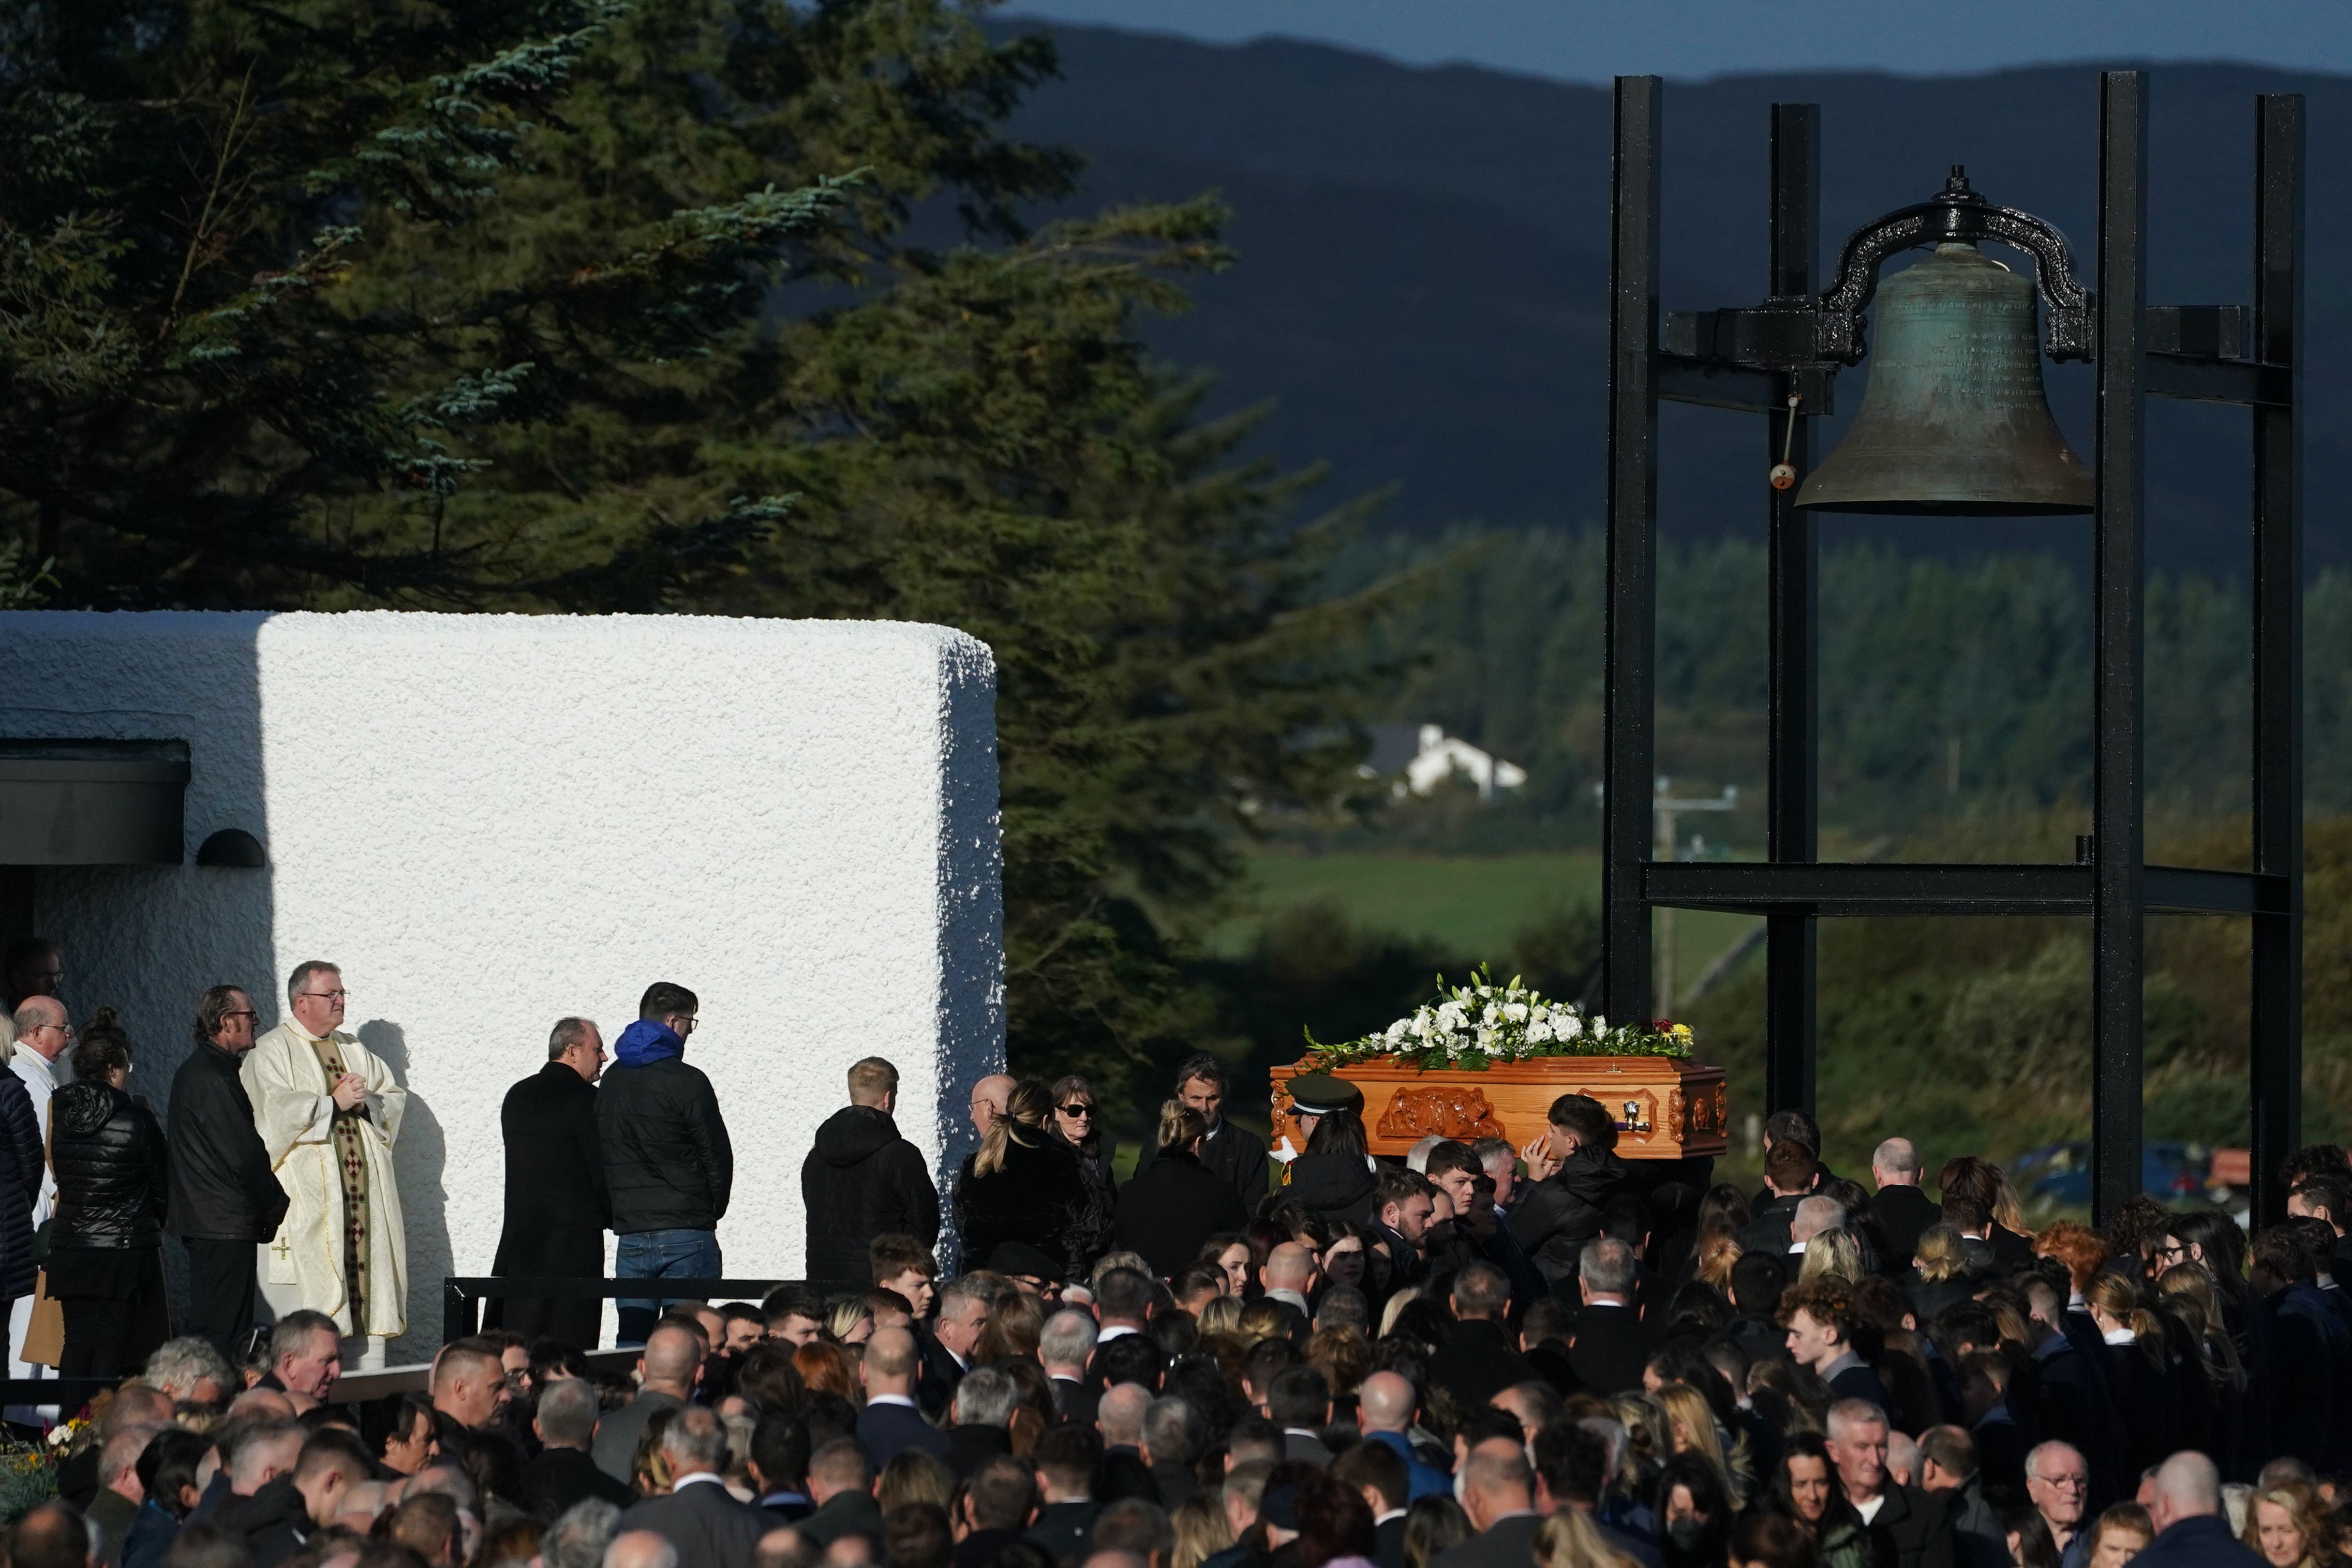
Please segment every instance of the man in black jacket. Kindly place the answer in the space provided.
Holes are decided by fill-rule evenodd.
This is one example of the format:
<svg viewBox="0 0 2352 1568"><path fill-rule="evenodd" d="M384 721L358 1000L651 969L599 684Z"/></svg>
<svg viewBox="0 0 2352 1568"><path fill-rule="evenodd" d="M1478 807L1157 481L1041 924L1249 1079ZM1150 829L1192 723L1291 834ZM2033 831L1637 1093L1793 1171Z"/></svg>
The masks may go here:
<svg viewBox="0 0 2352 1568"><path fill-rule="evenodd" d="M1618 1239L1602 1237L1587 1243L1580 1257L1578 1290L1583 1301L1571 1325L1569 1361L1583 1388L1607 1398L1642 1386L1648 1347L1639 1312L1631 1300L1638 1264L1631 1246Z"/></svg>
<svg viewBox="0 0 2352 1568"><path fill-rule="evenodd" d="M940 1198L922 1152L898 1134L893 1117L898 1083L898 1071L886 1059L868 1057L851 1066L846 1076L850 1104L829 1118L818 1130L801 1175L807 1225L804 1270L811 1281L862 1285L867 1278L870 1243L879 1234L910 1235L927 1249L936 1245L940 1227Z"/></svg>
<svg viewBox="0 0 2352 1568"><path fill-rule="evenodd" d="M1763 1252L1777 1256L1787 1253L1791 1242L1791 1228L1797 1206L1813 1191L1820 1178L1818 1162L1811 1145L1786 1137L1769 1149L1765 1156L1766 1197L1758 1203L1747 1226L1738 1233L1742 1252Z"/></svg>
<svg viewBox="0 0 2352 1568"><path fill-rule="evenodd" d="M597 1121L597 1082L606 1058L600 1032L592 1021L577 1017L560 1019L550 1035L548 1061L539 1072L511 1086L500 1109L505 1157L504 1226L492 1272L500 1276L601 1279L604 1232L611 1219ZM597 1344L603 1302L598 1299L519 1298L492 1303L485 1326L502 1327L530 1340L546 1334L583 1350Z"/></svg>
<svg viewBox="0 0 2352 1568"><path fill-rule="evenodd" d="M1921 1190L1922 1163L1915 1146L1906 1138L1894 1137L1884 1140L1872 1155L1872 1176L1876 1190L1872 1207L1886 1235L1894 1268L1905 1268L1915 1254L1919 1235L1940 1219L1937 1206Z"/></svg>
<svg viewBox="0 0 2352 1568"><path fill-rule="evenodd" d="M1454 1277L1448 1303L1458 1322L1426 1365L1429 1384L1448 1390L1465 1411L1483 1406L1498 1391L1538 1375L1529 1364L1514 1347L1501 1320L1509 1300L1509 1281L1502 1270L1492 1264L1478 1260L1461 1270Z"/></svg>
<svg viewBox="0 0 2352 1568"><path fill-rule="evenodd" d="M712 1278L723 1273L715 1227L729 1207L733 1172L731 1144L708 1077L682 1061L686 1040L694 1030L698 1002L693 992L673 983L656 982L641 998L639 1019L616 1041L615 1062L597 1093L598 1125L616 1247L615 1278ZM619 1346L642 1345L665 1303L646 1298L616 1301Z"/></svg>
<svg viewBox="0 0 2352 1568"><path fill-rule="evenodd" d="M1888 1568L1954 1568L1954 1545L1944 1508L1918 1490L1896 1482L1887 1472L1888 1423L1883 1407L1867 1400L1843 1399L1831 1407L1827 1417L1826 1448L1847 1501L1863 1516L1872 1539L1874 1560Z"/></svg>
<svg viewBox="0 0 2352 1568"><path fill-rule="evenodd" d="M168 1203L171 1229L182 1239L189 1267L189 1333L204 1335L235 1365L256 1317L256 1248L271 1240L289 1205L255 1124L253 1109L239 1077L240 1060L255 1044L257 1015L247 992L233 986L213 986L202 995L194 1027L196 1044L176 1072L171 1091L167 1138L171 1153Z"/></svg>
<svg viewBox="0 0 2352 1568"><path fill-rule="evenodd" d="M1175 1097L1202 1115L1210 1127L1197 1156L1203 1166L1230 1184L1252 1215L1267 1192L1267 1145L1249 1131L1222 1119L1221 1107L1229 1092L1225 1065L1214 1056L1198 1052L1181 1064L1176 1076ZM1157 1157L1153 1141L1147 1138L1139 1153L1135 1174L1139 1176Z"/></svg>
<svg viewBox="0 0 2352 1568"><path fill-rule="evenodd" d="M1512 1234L1556 1294L1567 1297L1573 1290L1583 1247L1601 1233L1603 1208L1625 1182L1624 1170L1612 1153L1617 1130L1604 1107L1587 1095L1572 1094L1559 1097L1549 1109L1548 1135L1542 1154L1530 1161L1530 1176L1537 1177L1510 1215Z"/></svg>

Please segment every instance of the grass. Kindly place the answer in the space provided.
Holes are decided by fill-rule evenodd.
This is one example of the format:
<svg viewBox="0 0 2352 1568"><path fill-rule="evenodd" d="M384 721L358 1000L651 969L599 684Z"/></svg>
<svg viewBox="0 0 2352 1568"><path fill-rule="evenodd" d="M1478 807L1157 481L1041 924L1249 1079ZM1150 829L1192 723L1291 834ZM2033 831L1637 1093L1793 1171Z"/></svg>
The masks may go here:
<svg viewBox="0 0 2352 1568"><path fill-rule="evenodd" d="M1562 905L1599 903L1601 874L1599 856L1591 852L1531 852L1482 856L1350 851L1315 854L1276 850L1253 854L1243 909L1212 933L1210 946L1224 956L1245 953L1265 918L1283 909L1327 898L1340 905L1360 927L1433 941L1470 960L1506 965L1518 934L1543 915ZM1679 918L1679 984L1686 988L1714 957L1759 922L1754 917L1682 910Z"/></svg>

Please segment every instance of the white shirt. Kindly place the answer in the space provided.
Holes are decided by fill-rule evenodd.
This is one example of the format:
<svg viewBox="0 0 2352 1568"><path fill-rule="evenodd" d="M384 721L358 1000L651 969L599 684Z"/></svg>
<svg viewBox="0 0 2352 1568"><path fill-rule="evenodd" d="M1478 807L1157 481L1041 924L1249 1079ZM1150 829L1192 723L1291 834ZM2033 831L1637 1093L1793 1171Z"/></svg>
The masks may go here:
<svg viewBox="0 0 2352 1568"><path fill-rule="evenodd" d="M1856 1511L1866 1525L1874 1522L1875 1514L1883 1508L1886 1495L1883 1490L1880 1494L1865 1503L1855 1505Z"/></svg>
<svg viewBox="0 0 2352 1568"><path fill-rule="evenodd" d="M698 1483L709 1483L724 1487L724 1479L719 1473L709 1471L698 1471L677 1477L673 1479L672 1488L673 1495L681 1490L688 1485Z"/></svg>
<svg viewBox="0 0 2352 1568"><path fill-rule="evenodd" d="M2137 1343L2137 1335L2129 1329L2123 1326L2103 1333L2103 1343L2110 1346L2131 1345Z"/></svg>
<svg viewBox="0 0 2352 1568"><path fill-rule="evenodd" d="M1405 1518L1408 1511L1402 1509L1389 1511L1377 1515L1375 1521L1376 1529L1392 1520Z"/></svg>
<svg viewBox="0 0 2352 1568"><path fill-rule="evenodd" d="M1286 1288L1276 1288L1265 1291L1265 1299L1278 1301L1293 1306L1303 1314L1308 1313L1310 1310L1306 1298L1298 1292Z"/></svg>
<svg viewBox="0 0 2352 1568"><path fill-rule="evenodd" d="M1097 1343L1097 1346L1111 1340L1136 1333L1140 1331L1130 1324L1106 1324L1098 1330Z"/></svg>
<svg viewBox="0 0 2352 1568"><path fill-rule="evenodd" d="M915 1409L915 1400L905 1395L887 1393L868 1396L866 1402L869 1406L896 1406Z"/></svg>

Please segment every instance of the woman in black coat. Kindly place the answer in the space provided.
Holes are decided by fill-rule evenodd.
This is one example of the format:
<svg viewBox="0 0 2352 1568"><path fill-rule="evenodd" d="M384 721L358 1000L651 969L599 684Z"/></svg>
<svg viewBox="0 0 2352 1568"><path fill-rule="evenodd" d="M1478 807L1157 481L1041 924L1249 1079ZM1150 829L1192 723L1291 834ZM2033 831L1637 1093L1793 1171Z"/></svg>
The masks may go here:
<svg viewBox="0 0 2352 1568"><path fill-rule="evenodd" d="M1117 1185L1112 1167L1116 1151L1116 1136L1106 1127L1102 1106L1088 1080L1074 1073L1055 1081L1048 1090L1052 1110L1045 1122L1052 1134L1076 1153L1092 1199L1105 1215L1114 1214Z"/></svg>
<svg viewBox="0 0 2352 1568"><path fill-rule="evenodd" d="M11 1311L14 1300L31 1294L37 1279L32 1255L34 1228L30 1216L40 1187L44 1158L39 1123L23 1080L12 1071L0 1071L0 1315ZM0 1327L0 1340L5 1340L5 1327Z"/></svg>
<svg viewBox="0 0 2352 1568"><path fill-rule="evenodd" d="M1368 1152L1368 1140L1358 1111L1343 1107L1321 1115L1303 1154L1291 1163L1282 1197L1360 1229L1370 1223L1377 1173Z"/></svg>
<svg viewBox="0 0 2352 1568"><path fill-rule="evenodd" d="M1109 1249L1110 1218L1081 1170L1077 1153L1045 1128L1052 1102L1043 1081L1028 1080L1016 1084L977 1153L965 1163L954 1198L966 1270L985 1266L994 1249L1010 1240L1025 1243L1062 1264L1066 1281L1083 1280L1093 1260Z"/></svg>
<svg viewBox="0 0 2352 1568"><path fill-rule="evenodd" d="M1209 1130L1205 1116L1173 1098L1164 1103L1160 1112L1157 1157L1119 1191L1117 1210L1118 1246L1142 1254L1158 1278L1170 1278L1193 1261L1217 1233L1239 1231L1249 1222L1248 1211L1232 1184L1202 1166L1198 1155Z"/></svg>
<svg viewBox="0 0 2352 1568"><path fill-rule="evenodd" d="M2126 1441L2123 1469L2126 1476L2138 1476L2185 1446L2177 1427L2180 1398L2174 1383L2163 1322L2147 1307L2139 1282L2115 1272L2101 1272L2083 1286L2086 1307L2103 1337L2102 1365Z"/></svg>
<svg viewBox="0 0 2352 1568"><path fill-rule="evenodd" d="M123 1089L131 1071L131 1044L111 1009L100 1009L84 1027L72 1058L76 1081L58 1091L51 1102L51 1158L58 1184L47 1266L50 1294L63 1303L65 1333L60 1376L114 1378L137 1363L150 1346L131 1342L151 1336L161 1313L163 1286L160 1248L167 1206L169 1166L165 1134L152 1113Z"/></svg>

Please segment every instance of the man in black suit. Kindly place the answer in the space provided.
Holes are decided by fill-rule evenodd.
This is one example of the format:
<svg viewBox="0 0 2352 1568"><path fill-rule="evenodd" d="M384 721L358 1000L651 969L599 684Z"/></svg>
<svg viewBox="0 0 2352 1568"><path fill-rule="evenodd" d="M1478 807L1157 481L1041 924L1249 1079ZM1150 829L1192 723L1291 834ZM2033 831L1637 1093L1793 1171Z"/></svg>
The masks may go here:
<svg viewBox="0 0 2352 1568"><path fill-rule="evenodd" d="M763 1413L753 1429L747 1463L758 1493L758 1504L777 1524L796 1523L813 1514L816 1506L808 1494L809 1435L805 1422L780 1409Z"/></svg>
<svg viewBox="0 0 2352 1568"><path fill-rule="evenodd" d="M971 1472L961 1490L959 1518L953 1521L961 1534L952 1561L953 1568L987 1568L1009 1546L1020 1540L1034 1509L1035 1490L1030 1466L1005 1454L990 1458Z"/></svg>
<svg viewBox="0 0 2352 1568"><path fill-rule="evenodd" d="M542 1520L551 1520L582 1500L593 1497L626 1509L635 1498L631 1489L598 1469L590 1454L598 1421L599 1405L593 1385L583 1380L566 1377L549 1382L540 1393L532 1423L542 1450L522 1469L520 1500Z"/></svg>
<svg viewBox="0 0 2352 1568"><path fill-rule="evenodd" d="M1085 1555L1099 1508L1091 1496L1092 1482L1105 1449L1099 1436L1091 1427L1066 1420L1038 1434L1030 1455L1042 1505L1026 1535L1057 1563Z"/></svg>
<svg viewBox="0 0 2352 1568"><path fill-rule="evenodd" d="M1210 1127L1198 1154L1201 1165L1233 1186L1252 1215L1267 1192L1267 1155L1265 1144L1250 1132L1223 1118L1220 1111L1230 1092L1225 1066L1217 1057L1198 1052L1185 1061L1177 1070L1174 1097L1204 1116ZM1151 1140L1147 1139L1139 1152L1135 1175L1139 1177L1157 1157Z"/></svg>
<svg viewBox="0 0 2352 1568"><path fill-rule="evenodd" d="M1330 1468L1332 1478L1358 1490L1370 1509L1374 1521L1374 1548L1372 1559L1379 1568L1404 1568L1403 1550L1409 1485L1405 1463L1394 1449L1381 1442L1360 1442L1342 1452Z"/></svg>
<svg viewBox="0 0 2352 1568"><path fill-rule="evenodd" d="M1537 1376L1532 1365L1512 1347L1499 1320L1509 1300L1509 1281L1502 1270L1490 1263L1474 1262L1455 1276L1449 1302L1458 1322L1427 1364L1428 1382L1447 1389L1465 1410L1486 1404L1498 1391Z"/></svg>
<svg viewBox="0 0 2352 1568"><path fill-rule="evenodd" d="M929 1425L917 1408L913 1394L917 1351L913 1336L905 1330L887 1329L876 1332L867 1343L859 1372L867 1400L857 1419L856 1437L876 1467L884 1468L900 1452L918 1447L945 1460L950 1444L948 1436Z"/></svg>
<svg viewBox="0 0 2352 1568"><path fill-rule="evenodd" d="M948 1434L947 1459L950 1469L961 1479L969 1479L988 1460L1010 1453L1008 1426L1017 1401L1017 1389L1009 1375L992 1366L976 1367L959 1384L954 1401L954 1425Z"/></svg>
<svg viewBox="0 0 2352 1568"><path fill-rule="evenodd" d="M1765 1159L1766 1187L1738 1237L1743 1253L1759 1251L1778 1255L1787 1252L1796 1207L1818 1183L1820 1168L1811 1145L1785 1138L1773 1145Z"/></svg>
<svg viewBox="0 0 2352 1568"><path fill-rule="evenodd" d="M881 1537L881 1512L872 1495L874 1472L865 1450L856 1439L842 1437L822 1445L810 1458L807 1491L817 1508L793 1527L802 1537L824 1549L843 1536L859 1535L875 1543L877 1554Z"/></svg>
<svg viewBox="0 0 2352 1568"><path fill-rule="evenodd" d="M1193 1468L1205 1440L1202 1424L1192 1403L1181 1397L1171 1396L1154 1399L1145 1412L1142 1454L1147 1460L1162 1506L1171 1511L1193 1496L1199 1489Z"/></svg>
<svg viewBox="0 0 2352 1568"><path fill-rule="evenodd" d="M688 1406L676 1414L662 1437L662 1450L673 1475L672 1492L639 1502L622 1513L622 1531L648 1531L667 1540L677 1553L678 1568L739 1568L755 1554L761 1539L775 1523L762 1510L736 1501L727 1491L721 1473L728 1460L727 1429L714 1412L701 1406Z"/></svg>
<svg viewBox="0 0 2352 1568"><path fill-rule="evenodd" d="M968 1275L950 1281L937 1294L937 1312L922 1343L919 1374L916 1393L921 1412L934 1419L944 1419L952 1401L953 1390L969 1367L970 1356L986 1323L989 1298L987 1287Z"/></svg>
<svg viewBox="0 0 2352 1568"><path fill-rule="evenodd" d="M1822 1140L1817 1121L1806 1112L1792 1109L1776 1112L1767 1118L1762 1130L1762 1148L1769 1166L1771 1151L1782 1142L1794 1142L1803 1145L1813 1155L1812 1186L1833 1180L1834 1173L1818 1158ZM1759 1209L1766 1206L1772 1195L1769 1184L1752 1197L1752 1208Z"/></svg>
<svg viewBox="0 0 2352 1568"><path fill-rule="evenodd" d="M1587 1243L1580 1260L1579 1287L1583 1303L1571 1328L1569 1362L1582 1387L1605 1398L1642 1386L1647 1347L1638 1313L1630 1301L1637 1267L1632 1249L1623 1240L1604 1237Z"/></svg>
<svg viewBox="0 0 2352 1568"><path fill-rule="evenodd" d="M511 1086L503 1102L500 1119L505 1155L504 1225L492 1271L504 1276L596 1279L604 1273L604 1235L611 1220L597 1118L597 1082L607 1059L600 1033L590 1019L566 1017L556 1023L550 1037L548 1061L539 1072ZM546 1334L584 1350L596 1348L603 1303L600 1300L519 1298L493 1303L486 1326L505 1328L529 1340Z"/></svg>
<svg viewBox="0 0 2352 1568"><path fill-rule="evenodd" d="M1915 1488L1895 1482L1887 1472L1888 1427L1884 1406L1865 1400L1843 1398L1828 1412L1826 1449L1847 1500L1863 1517L1872 1538L1874 1560L1888 1568L1954 1568L1954 1546L1944 1507Z"/></svg>
<svg viewBox="0 0 2352 1568"><path fill-rule="evenodd" d="M1535 1537L1542 1522L1535 1509L1532 1474L1522 1444L1499 1437L1482 1440L1465 1458L1460 1491L1463 1506L1475 1534L1434 1558L1434 1568L1524 1568L1532 1560Z"/></svg>
<svg viewBox="0 0 2352 1568"><path fill-rule="evenodd" d="M1789 1353L1798 1364L1811 1367L1838 1399L1870 1403L1884 1412L1892 1403L1875 1372L1851 1348L1850 1340L1856 1322L1850 1288L1845 1282L1825 1275L1784 1291L1779 1315L1786 1327Z"/></svg>
<svg viewBox="0 0 2352 1568"><path fill-rule="evenodd" d="M1907 1138L1889 1137L1879 1145L1872 1156L1872 1176L1876 1188L1873 1207L1888 1240L1893 1266L1906 1266L1916 1252L1919 1235L1940 1219L1938 1208L1921 1190L1922 1163L1915 1147Z"/></svg>
<svg viewBox="0 0 2352 1568"><path fill-rule="evenodd" d="M1785 1329L1778 1322L1777 1309L1790 1275L1782 1257L1767 1252L1744 1253L1732 1264L1727 1296L1736 1314L1724 1332L1750 1364L1761 1359L1790 1361Z"/></svg>
<svg viewBox="0 0 2352 1568"><path fill-rule="evenodd" d="M1096 1322L1083 1311L1066 1309L1055 1313L1046 1321L1040 1337L1039 1352L1054 1398L1056 1413L1065 1419L1089 1426L1095 1419L1100 1389L1088 1377L1088 1369L1098 1339Z"/></svg>

